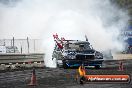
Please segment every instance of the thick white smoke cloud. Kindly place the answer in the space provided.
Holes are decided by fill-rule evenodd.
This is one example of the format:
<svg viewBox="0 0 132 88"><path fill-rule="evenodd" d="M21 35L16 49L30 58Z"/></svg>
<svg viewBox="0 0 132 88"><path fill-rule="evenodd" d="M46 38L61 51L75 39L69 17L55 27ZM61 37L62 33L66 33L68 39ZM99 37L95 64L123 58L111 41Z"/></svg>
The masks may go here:
<svg viewBox="0 0 132 88"><path fill-rule="evenodd" d="M14 36L18 38L22 38L28 36L31 38L39 38L43 39L43 47L45 51L46 55L45 60L47 66L51 67L55 67L55 63L51 59L52 51L54 46L54 42L52 36L53 33L58 33L60 37L61 36L65 37L67 39L71 39L84 40L84 35L87 35L90 42L93 46L95 49L103 51L105 50L109 50L109 49L118 51L123 49L123 45L122 41L117 40L121 30L122 29L126 26L128 19L127 13L118 8L112 4L111 4L109 0L18 0L20 1L14 0L8 0L5 4L5 0L1 0L0 9L0 38L12 38L12 36Z"/></svg>

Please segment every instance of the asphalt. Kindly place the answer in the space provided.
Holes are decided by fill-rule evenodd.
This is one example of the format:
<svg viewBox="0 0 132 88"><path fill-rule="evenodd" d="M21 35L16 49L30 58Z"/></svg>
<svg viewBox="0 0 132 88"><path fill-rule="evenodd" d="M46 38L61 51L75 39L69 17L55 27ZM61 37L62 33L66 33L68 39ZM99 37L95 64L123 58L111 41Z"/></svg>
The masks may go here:
<svg viewBox="0 0 132 88"><path fill-rule="evenodd" d="M78 69L72 69L54 68L45 68L41 69L35 69L37 81L37 85L35 86L30 86L28 85L30 82L32 74L32 70L31 69L20 71L4 72L0 73L0 88L132 88L132 82L126 83L86 83L82 85L77 82L75 78L78 73ZM87 75L94 74L126 74L130 75L130 76L132 80L132 60L122 60L124 69L123 71L118 71L119 61L115 61L111 60L113 61L105 61L102 68L100 69L88 68L86 69Z"/></svg>

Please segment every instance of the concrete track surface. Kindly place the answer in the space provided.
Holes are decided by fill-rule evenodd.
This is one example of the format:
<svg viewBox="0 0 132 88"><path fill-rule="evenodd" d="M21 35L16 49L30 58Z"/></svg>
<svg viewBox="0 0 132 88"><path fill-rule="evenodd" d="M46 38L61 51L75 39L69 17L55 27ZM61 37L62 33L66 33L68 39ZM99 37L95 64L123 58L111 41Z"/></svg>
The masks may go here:
<svg viewBox="0 0 132 88"><path fill-rule="evenodd" d="M113 83L109 84L103 83L87 83L82 85L76 82L75 77L77 73L77 69L73 69L53 68L47 68L43 69L36 69L37 82L37 86L29 86L30 81L32 73L32 70L17 71L11 72L0 73L0 88L132 88L132 82L128 83ZM118 71L118 62L120 61L114 61L110 60L112 61L105 61L103 67L101 69L87 68L87 74L129 74L132 80L132 60L123 60L124 71Z"/></svg>

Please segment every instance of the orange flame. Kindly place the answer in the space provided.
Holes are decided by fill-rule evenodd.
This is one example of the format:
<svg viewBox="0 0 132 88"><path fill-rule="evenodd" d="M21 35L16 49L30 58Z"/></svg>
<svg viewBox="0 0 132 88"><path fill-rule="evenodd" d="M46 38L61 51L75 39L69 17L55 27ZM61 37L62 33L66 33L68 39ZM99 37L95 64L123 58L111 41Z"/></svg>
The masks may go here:
<svg viewBox="0 0 132 88"><path fill-rule="evenodd" d="M86 74L86 72L84 66L80 66L78 70L80 75L81 76L85 76Z"/></svg>

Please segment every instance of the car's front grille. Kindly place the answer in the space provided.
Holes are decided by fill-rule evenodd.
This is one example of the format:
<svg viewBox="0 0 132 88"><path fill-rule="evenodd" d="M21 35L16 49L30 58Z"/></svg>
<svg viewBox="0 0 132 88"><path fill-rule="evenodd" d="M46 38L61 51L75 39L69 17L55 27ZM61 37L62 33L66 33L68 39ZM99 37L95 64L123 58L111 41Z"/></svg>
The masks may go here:
<svg viewBox="0 0 132 88"><path fill-rule="evenodd" d="M86 60L84 59L89 60L93 60L94 59L94 55L76 55L76 59L79 60Z"/></svg>

